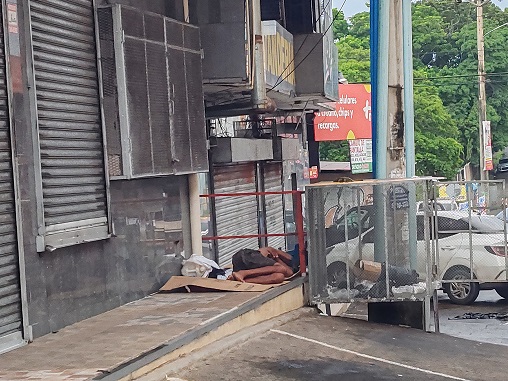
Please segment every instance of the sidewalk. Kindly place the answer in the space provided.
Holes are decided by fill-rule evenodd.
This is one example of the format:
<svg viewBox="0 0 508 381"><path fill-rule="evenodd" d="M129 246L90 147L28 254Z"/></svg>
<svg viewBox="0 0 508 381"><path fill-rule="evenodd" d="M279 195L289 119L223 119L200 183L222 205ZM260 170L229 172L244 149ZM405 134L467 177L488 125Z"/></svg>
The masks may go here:
<svg viewBox="0 0 508 381"><path fill-rule="evenodd" d="M213 334L226 336L248 326L303 306L303 278L299 278L290 283L261 293L255 292L241 292L169 294L155 294L105 313L72 325L57 332L43 337L26 346L0 356L0 380L50 380L54 381L115 380L131 379L140 368L147 367L155 368L157 363L162 364L166 356L179 351L185 353L185 347L201 340L206 345L204 338L208 335L210 340L214 340ZM290 298L285 301L280 299L286 295ZM199 344L194 344L194 348L199 348ZM237 318L237 324L231 324Z"/></svg>

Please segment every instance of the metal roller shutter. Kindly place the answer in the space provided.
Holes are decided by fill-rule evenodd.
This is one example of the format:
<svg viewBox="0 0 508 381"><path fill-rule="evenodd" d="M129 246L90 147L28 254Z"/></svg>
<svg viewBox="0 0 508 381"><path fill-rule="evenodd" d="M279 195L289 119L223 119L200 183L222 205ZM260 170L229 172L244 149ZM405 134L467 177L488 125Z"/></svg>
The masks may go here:
<svg viewBox="0 0 508 381"><path fill-rule="evenodd" d="M10 129L8 107L6 76L6 68L2 19L0 17L0 353L5 350L21 342L22 320L19 272L19 260L17 246L17 239L13 177L12 158L10 139Z"/></svg>
<svg viewBox="0 0 508 381"><path fill-rule="evenodd" d="M284 210L283 195L265 195L266 212L267 234L281 234L285 232L284 221ZM280 192L283 190L282 183L282 163L276 162L271 163L265 163L263 167L264 171L263 182L264 180L264 190L267 192ZM285 249L285 237L268 237L268 245L273 247Z"/></svg>
<svg viewBox="0 0 508 381"><path fill-rule="evenodd" d="M30 9L36 94L42 182L42 195L46 236L44 244L58 247L108 237L106 184L95 37L93 0L30 0ZM74 231L84 229L79 234Z"/></svg>
<svg viewBox="0 0 508 381"><path fill-rule="evenodd" d="M255 196L237 197L219 197L215 198L216 227L218 236L247 235L258 234L258 214L257 197ZM229 166L214 167L213 171L214 187L215 194L224 193L256 192L256 177L255 164L250 163L248 164L240 164ZM259 247L258 238L218 240L218 262L221 267L230 264L232 256L241 249L246 248L256 249Z"/></svg>

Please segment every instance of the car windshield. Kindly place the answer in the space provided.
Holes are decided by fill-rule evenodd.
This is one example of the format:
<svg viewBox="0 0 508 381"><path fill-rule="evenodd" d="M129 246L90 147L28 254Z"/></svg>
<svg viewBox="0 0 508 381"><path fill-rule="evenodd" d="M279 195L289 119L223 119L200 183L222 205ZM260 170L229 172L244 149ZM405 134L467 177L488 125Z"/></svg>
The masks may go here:
<svg viewBox="0 0 508 381"><path fill-rule="evenodd" d="M366 228L369 224L369 220L364 218L368 215L370 210L364 206L362 206L359 211L361 217L359 218L358 208L354 207L349 210L347 214L347 219L348 229L353 229L357 228L361 220L364 223L361 225L368 225L361 228ZM344 229L345 219L343 214L336 223L337 228L341 228Z"/></svg>
<svg viewBox="0 0 508 381"><path fill-rule="evenodd" d="M508 158L504 158L500 160L499 163L500 164L504 164L508 163Z"/></svg>

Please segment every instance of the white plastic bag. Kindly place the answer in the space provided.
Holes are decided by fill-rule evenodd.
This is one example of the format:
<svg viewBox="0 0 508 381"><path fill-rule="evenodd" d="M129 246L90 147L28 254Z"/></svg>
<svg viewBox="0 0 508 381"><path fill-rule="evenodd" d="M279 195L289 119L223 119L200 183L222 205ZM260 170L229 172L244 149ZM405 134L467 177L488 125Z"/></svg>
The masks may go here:
<svg viewBox="0 0 508 381"><path fill-rule="evenodd" d="M183 276L194 277L200 277L207 278L213 268L220 269L220 268L216 262L205 257L200 255L192 254L189 259L183 261L183 266L181 271Z"/></svg>

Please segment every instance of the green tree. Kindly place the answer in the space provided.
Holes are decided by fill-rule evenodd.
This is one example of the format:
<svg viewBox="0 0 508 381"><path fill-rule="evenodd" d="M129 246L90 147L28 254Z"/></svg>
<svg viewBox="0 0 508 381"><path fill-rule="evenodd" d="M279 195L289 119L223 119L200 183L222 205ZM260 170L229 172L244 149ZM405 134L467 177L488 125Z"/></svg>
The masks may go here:
<svg viewBox="0 0 508 381"><path fill-rule="evenodd" d="M333 15L333 28L334 40L338 40L348 35L349 31L349 26L347 20L346 20L343 12L338 10L335 7L332 11Z"/></svg>
<svg viewBox="0 0 508 381"><path fill-rule="evenodd" d="M320 142L320 159L325 161L346 162L350 161L349 146L347 141L332 141L328 142Z"/></svg>
<svg viewBox="0 0 508 381"><path fill-rule="evenodd" d="M440 98L459 128L459 141L463 147L463 160L478 165L479 161L478 83L477 64L476 8L465 2L461 4L445 3L439 0L418 1L413 8L415 59L415 67L425 67L429 77L433 77L432 83L438 88ZM505 46L508 38L508 28L504 27L489 33L496 27L508 22L508 12L502 11L494 4L488 4L484 6L485 22L485 57L487 77L487 118L491 121L493 135L492 139L494 151L502 151L508 144L508 118L505 102L508 92L506 84L508 68L508 53ZM433 55L431 60L415 48L426 45ZM428 24L430 20L437 26L437 32L419 26ZM435 49L428 45L430 32L434 34L433 38L436 42ZM440 31L445 30L444 37Z"/></svg>

